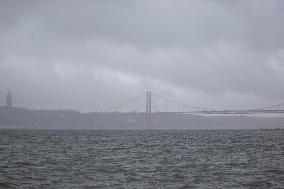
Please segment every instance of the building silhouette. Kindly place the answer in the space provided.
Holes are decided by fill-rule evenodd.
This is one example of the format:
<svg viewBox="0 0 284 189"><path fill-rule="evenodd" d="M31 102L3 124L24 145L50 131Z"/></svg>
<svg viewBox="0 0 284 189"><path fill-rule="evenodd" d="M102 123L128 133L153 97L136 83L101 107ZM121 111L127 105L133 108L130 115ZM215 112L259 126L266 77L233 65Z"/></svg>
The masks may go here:
<svg viewBox="0 0 284 189"><path fill-rule="evenodd" d="M12 96L11 91L9 88L7 93L6 100L6 107L11 108L12 106Z"/></svg>

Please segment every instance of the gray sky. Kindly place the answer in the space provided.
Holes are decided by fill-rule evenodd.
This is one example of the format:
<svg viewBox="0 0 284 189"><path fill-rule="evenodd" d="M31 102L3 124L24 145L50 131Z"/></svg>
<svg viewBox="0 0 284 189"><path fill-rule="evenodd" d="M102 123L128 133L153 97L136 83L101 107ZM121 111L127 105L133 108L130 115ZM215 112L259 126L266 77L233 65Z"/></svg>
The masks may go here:
<svg viewBox="0 0 284 189"><path fill-rule="evenodd" d="M74 109L82 111L97 111L133 98L148 89L167 97L189 104L217 108L246 108L263 106L276 103L284 102L284 0L233 0L229 1L201 0L196 1L178 0L148 0L94 1L82 0L78 1L66 0L51 1L29 0L16 1L12 0L0 0L0 90L1 104L4 104L7 87L12 89L15 105L31 108L66 109Z"/></svg>

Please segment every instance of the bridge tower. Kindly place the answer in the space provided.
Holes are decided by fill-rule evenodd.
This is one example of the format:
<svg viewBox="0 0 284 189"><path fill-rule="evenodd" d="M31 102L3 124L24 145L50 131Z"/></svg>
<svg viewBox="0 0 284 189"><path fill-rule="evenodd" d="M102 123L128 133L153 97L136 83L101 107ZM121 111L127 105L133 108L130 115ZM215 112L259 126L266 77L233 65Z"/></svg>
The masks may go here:
<svg viewBox="0 0 284 189"><path fill-rule="evenodd" d="M147 128L151 128L151 93L150 91L146 91L146 110L145 114L146 120L146 126Z"/></svg>
<svg viewBox="0 0 284 189"><path fill-rule="evenodd" d="M6 100L6 107L11 108L12 106L12 96L11 91L9 88L7 93Z"/></svg>

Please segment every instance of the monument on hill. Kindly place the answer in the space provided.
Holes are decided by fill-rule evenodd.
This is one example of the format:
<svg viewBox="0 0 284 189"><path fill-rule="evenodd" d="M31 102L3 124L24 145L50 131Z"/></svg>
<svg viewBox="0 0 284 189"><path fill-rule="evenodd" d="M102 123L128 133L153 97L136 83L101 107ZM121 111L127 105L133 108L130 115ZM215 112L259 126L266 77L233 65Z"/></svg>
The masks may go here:
<svg viewBox="0 0 284 189"><path fill-rule="evenodd" d="M11 91L9 88L7 93L6 100L6 107L11 108L12 106L12 96Z"/></svg>

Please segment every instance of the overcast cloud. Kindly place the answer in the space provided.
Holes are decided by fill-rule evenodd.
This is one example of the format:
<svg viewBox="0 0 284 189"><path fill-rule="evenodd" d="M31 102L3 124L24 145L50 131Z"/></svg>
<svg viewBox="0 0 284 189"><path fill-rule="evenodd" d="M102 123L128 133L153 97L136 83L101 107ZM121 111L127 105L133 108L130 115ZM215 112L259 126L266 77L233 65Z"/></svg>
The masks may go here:
<svg viewBox="0 0 284 189"><path fill-rule="evenodd" d="M83 0L79 1L65 0L51 1L25 0L21 1L5 0L0 0L0 90L1 104L5 103L6 88L11 88L13 93L15 105L30 108L67 109L74 109L82 111L99 111L112 105L126 101L135 97L148 89L167 97L189 104L217 108L249 108L284 102L284 0L233 0L229 1L201 0L196 1L178 0L151 0L93 1Z"/></svg>

